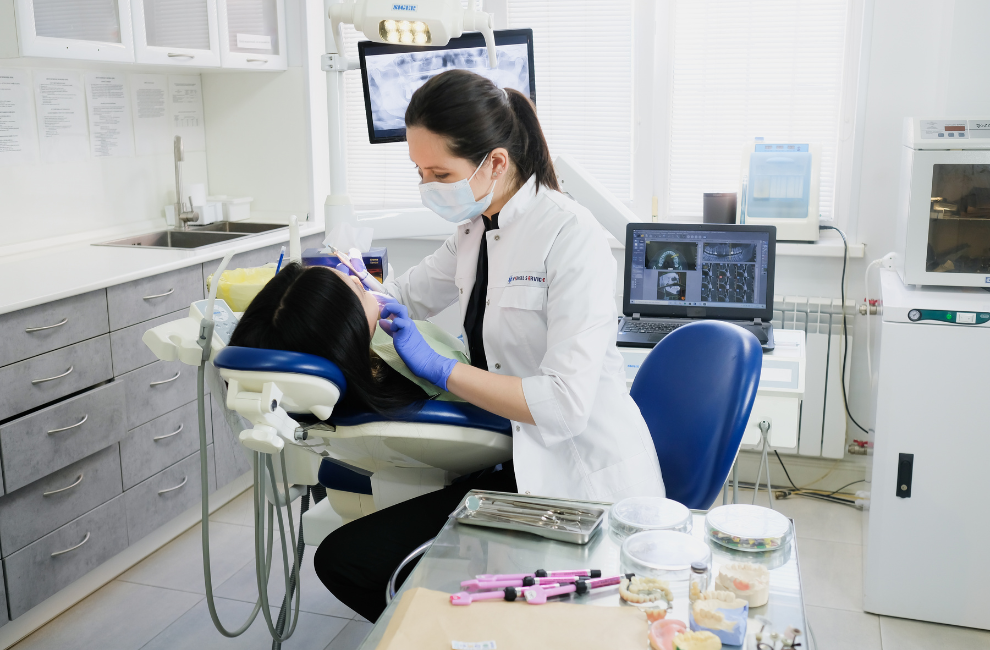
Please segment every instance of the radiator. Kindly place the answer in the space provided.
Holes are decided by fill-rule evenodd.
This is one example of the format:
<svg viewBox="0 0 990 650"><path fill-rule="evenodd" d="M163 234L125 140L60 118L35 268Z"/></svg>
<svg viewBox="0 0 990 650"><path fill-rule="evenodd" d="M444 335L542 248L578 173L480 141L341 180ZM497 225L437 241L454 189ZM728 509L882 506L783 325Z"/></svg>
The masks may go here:
<svg viewBox="0 0 990 650"><path fill-rule="evenodd" d="M793 296L774 296L774 312L773 325L775 329L806 331L806 365L804 401L802 405L800 429L797 451L798 455L843 458L846 447L846 420L841 381L848 383L852 365L851 356L854 338L854 320L855 301L846 300L846 329L848 353L845 376L840 380L842 372L842 304L840 299Z"/></svg>

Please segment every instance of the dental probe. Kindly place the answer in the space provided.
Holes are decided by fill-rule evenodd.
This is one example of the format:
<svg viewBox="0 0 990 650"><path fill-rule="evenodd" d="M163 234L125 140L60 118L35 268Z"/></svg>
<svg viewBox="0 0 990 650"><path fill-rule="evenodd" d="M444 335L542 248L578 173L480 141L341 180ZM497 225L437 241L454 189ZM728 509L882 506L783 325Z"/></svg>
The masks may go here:
<svg viewBox="0 0 990 650"><path fill-rule="evenodd" d="M366 270L358 271L352 263L351 258L348 254L341 251L332 245L328 244L331 253L336 255L340 260L354 275L360 279L362 283L368 290L383 293L387 293L383 285Z"/></svg>

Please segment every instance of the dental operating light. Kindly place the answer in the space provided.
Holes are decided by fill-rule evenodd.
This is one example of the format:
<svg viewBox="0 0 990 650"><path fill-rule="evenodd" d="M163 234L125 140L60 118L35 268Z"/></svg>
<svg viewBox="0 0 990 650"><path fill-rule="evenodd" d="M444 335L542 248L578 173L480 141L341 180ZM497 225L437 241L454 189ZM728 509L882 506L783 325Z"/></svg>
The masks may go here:
<svg viewBox="0 0 990 650"><path fill-rule="evenodd" d="M497 67L494 33L494 22L490 13L462 8L460 0L412 0L408 2L395 2L391 0L359 0L330 5L329 16L337 52L342 52L342 40L340 28L343 23L351 24L369 39L376 42L418 46L443 46L466 31L477 31L483 33L489 56L489 64L492 69Z"/></svg>

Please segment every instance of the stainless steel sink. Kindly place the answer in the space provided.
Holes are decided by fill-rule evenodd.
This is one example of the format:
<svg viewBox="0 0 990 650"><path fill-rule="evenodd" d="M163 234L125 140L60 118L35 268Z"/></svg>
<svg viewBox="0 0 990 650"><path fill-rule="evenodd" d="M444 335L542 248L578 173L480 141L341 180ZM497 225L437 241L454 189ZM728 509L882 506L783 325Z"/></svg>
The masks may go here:
<svg viewBox="0 0 990 650"><path fill-rule="evenodd" d="M196 249L226 242L243 237L248 236L248 233L211 232L166 230L149 233L96 244L100 246L137 247L163 249Z"/></svg>
<svg viewBox="0 0 990 650"><path fill-rule="evenodd" d="M255 234L289 227L287 225L266 223L240 222L220 222L204 226L196 226L190 223L190 232L213 232L232 233Z"/></svg>

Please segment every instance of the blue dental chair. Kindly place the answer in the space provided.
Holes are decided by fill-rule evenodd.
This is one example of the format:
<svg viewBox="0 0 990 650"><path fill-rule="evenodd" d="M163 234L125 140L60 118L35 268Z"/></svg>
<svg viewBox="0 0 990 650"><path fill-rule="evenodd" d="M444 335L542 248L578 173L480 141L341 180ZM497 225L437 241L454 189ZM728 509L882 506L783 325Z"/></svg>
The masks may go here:
<svg viewBox="0 0 990 650"><path fill-rule="evenodd" d="M762 349L755 336L741 327L720 321L699 321L680 327L662 339L643 361L629 393L639 407L649 428L659 459L667 497L694 509L707 509L715 500L723 486L735 460L755 400L762 367Z"/></svg>
<svg viewBox="0 0 990 650"><path fill-rule="evenodd" d="M325 358L302 353L227 346L217 353L214 364L227 384L227 407L245 417L255 427L242 432L239 439L247 448L266 453L284 449L288 483L324 486L329 497L304 515L306 544L317 545L336 527L399 501L442 487L447 480L507 461L513 456L510 421L467 403L428 401L395 420L371 412L348 413L334 407L347 390L347 381L337 366Z"/></svg>

